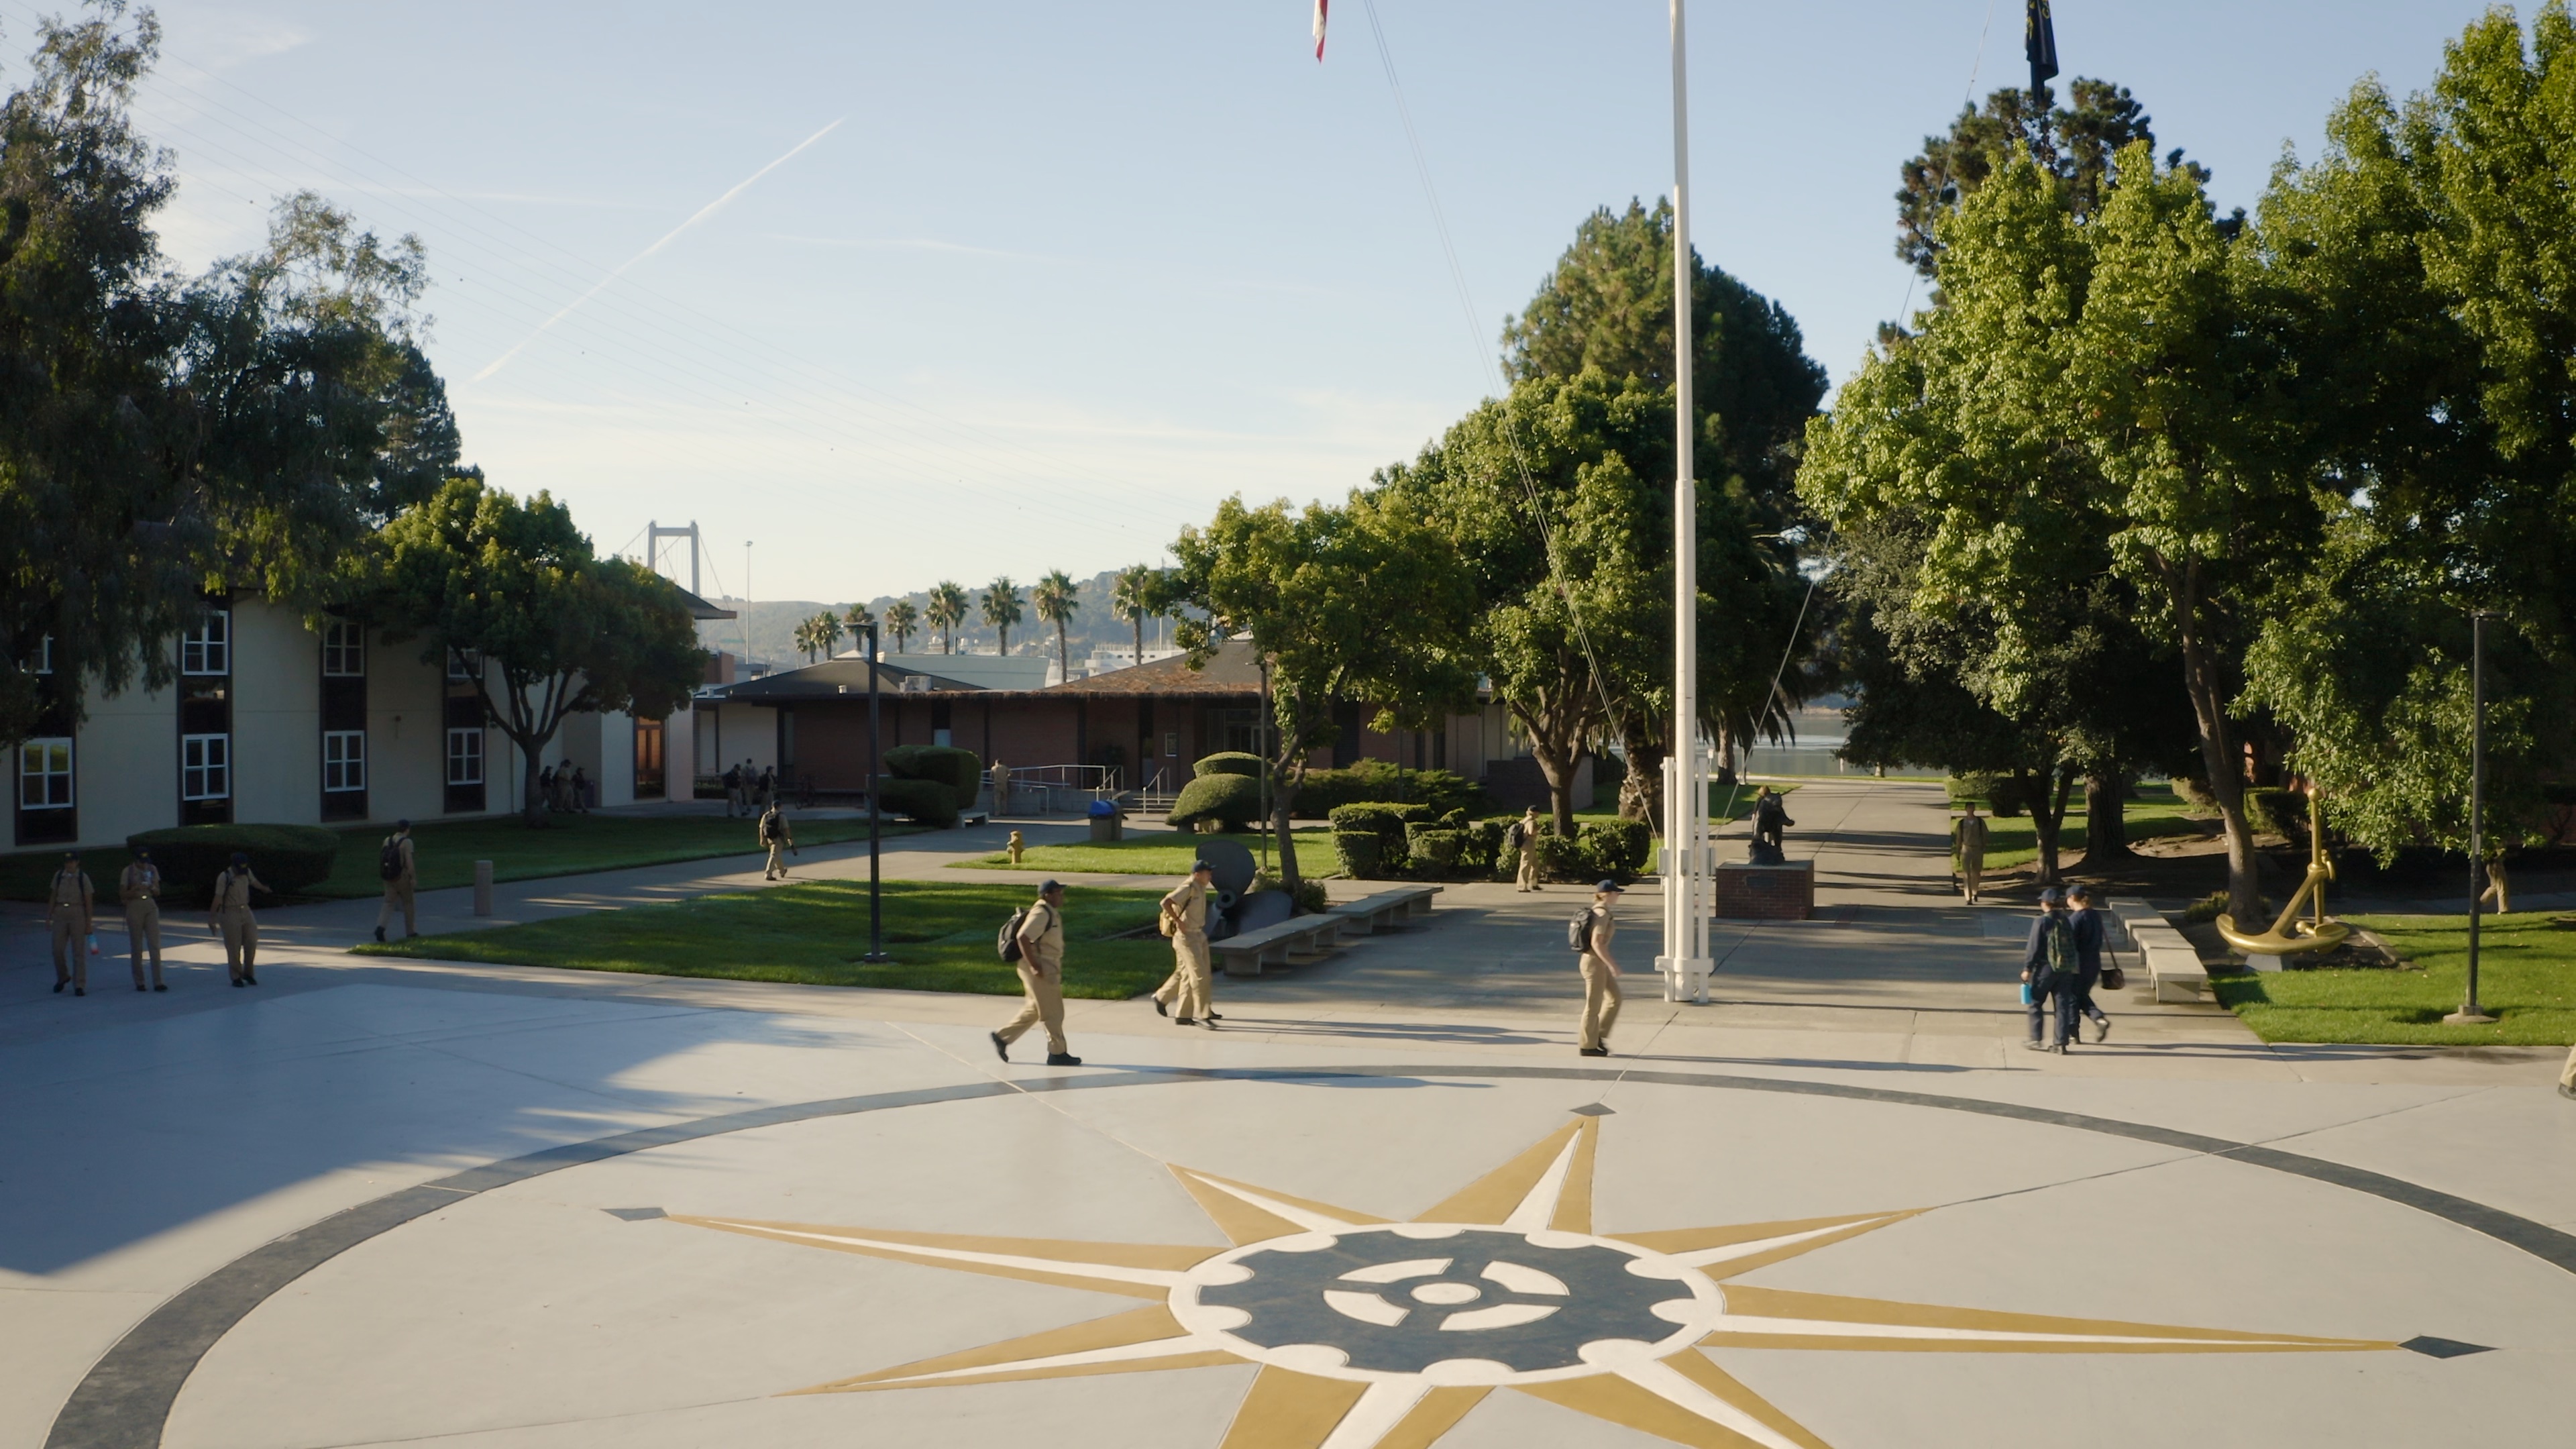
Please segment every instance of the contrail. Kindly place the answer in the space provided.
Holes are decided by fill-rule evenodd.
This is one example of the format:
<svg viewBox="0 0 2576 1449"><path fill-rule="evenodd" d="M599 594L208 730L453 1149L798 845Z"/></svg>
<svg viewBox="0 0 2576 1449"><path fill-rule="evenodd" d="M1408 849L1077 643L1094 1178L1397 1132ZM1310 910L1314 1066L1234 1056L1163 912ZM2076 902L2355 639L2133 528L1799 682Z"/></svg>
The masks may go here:
<svg viewBox="0 0 2576 1449"><path fill-rule="evenodd" d="M496 374L527 346L590 300L633 266L660 251L679 236L724 208L759 180L823 138L845 121L846 116L833 121L722 194L643 250L608 272L602 279L551 316L518 343L474 375L472 381L480 382Z"/></svg>

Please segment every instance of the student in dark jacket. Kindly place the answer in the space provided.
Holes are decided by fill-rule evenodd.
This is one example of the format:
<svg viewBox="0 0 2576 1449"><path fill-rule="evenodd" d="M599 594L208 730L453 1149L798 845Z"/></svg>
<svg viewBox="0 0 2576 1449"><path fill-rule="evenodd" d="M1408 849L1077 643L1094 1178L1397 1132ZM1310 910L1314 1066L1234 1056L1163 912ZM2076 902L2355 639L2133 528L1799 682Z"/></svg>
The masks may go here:
<svg viewBox="0 0 2576 1449"><path fill-rule="evenodd" d="M2063 1053L2069 1049L2075 1032L2075 993L2081 977L2079 955L2061 890L2050 886L2041 892L2042 913L2033 921L2027 940L2022 980L2030 985L2027 1049ZM2043 1040L2043 1022L2052 1011L2055 1023L2054 1040Z"/></svg>
<svg viewBox="0 0 2576 1449"><path fill-rule="evenodd" d="M2077 1013L2093 1022L2096 1044L2106 1040L2111 1023L2107 1015L2095 1004L2092 994L2102 975L2106 925L2103 915L2093 907L2090 887L2080 883L2070 888L2069 920L2074 932L2081 972L2074 998Z"/></svg>

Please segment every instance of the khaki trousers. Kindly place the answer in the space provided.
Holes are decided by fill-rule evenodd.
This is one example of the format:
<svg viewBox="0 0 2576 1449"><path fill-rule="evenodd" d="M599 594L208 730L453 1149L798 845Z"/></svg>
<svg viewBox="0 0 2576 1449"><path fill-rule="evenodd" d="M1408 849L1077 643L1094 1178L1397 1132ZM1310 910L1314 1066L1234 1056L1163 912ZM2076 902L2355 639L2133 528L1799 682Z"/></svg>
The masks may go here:
<svg viewBox="0 0 2576 1449"><path fill-rule="evenodd" d="M765 870L765 878L782 879L787 876L786 847L781 843L771 843L768 848L767 862Z"/></svg>
<svg viewBox="0 0 2576 1449"><path fill-rule="evenodd" d="M1204 1020L1212 1009L1212 969L1207 939L1204 932L1185 930L1172 937L1175 960L1173 972L1154 994L1154 1000L1170 1005L1174 1016Z"/></svg>
<svg viewBox="0 0 2576 1449"><path fill-rule="evenodd" d="M244 979L254 973L258 936L255 918L247 911L217 917L217 927L225 948L229 976L235 980Z"/></svg>
<svg viewBox="0 0 2576 1449"><path fill-rule="evenodd" d="M1963 856L1961 862L1961 873L1965 900L1975 903L1980 895L1983 865L1981 853Z"/></svg>
<svg viewBox="0 0 2576 1449"><path fill-rule="evenodd" d="M1015 1042L1034 1025L1043 1023L1052 1055L1068 1055L1063 1028L1063 1011L1059 965L1037 966L1024 959L1016 965L1026 993L1026 1001L1021 1011L995 1034L1006 1044Z"/></svg>
<svg viewBox="0 0 2576 1449"><path fill-rule="evenodd" d="M76 919L58 917L51 922L52 960L58 983L67 981L85 992L87 975L87 943Z"/></svg>
<svg viewBox="0 0 2576 1449"><path fill-rule="evenodd" d="M1587 952L1581 958L1581 973L1585 994L1580 1031L1580 1045L1585 1048L1606 1048L1609 1035L1618 1017L1623 999L1618 976L1608 963Z"/></svg>
<svg viewBox="0 0 2576 1449"><path fill-rule="evenodd" d="M1517 884L1520 890L1537 890L1540 885L1537 859L1533 841L1525 841L1520 852L1518 865Z"/></svg>
<svg viewBox="0 0 2576 1449"><path fill-rule="evenodd" d="M2576 1090L2576 1048L2572 1048L2562 1070L2560 1081L2562 1086Z"/></svg>
<svg viewBox="0 0 2576 1449"><path fill-rule="evenodd" d="M150 985L163 985L163 971L160 915L156 901L147 897L125 903L124 910L128 931L133 981L138 988L146 985L145 955L148 947L150 962Z"/></svg>
<svg viewBox="0 0 2576 1449"><path fill-rule="evenodd" d="M375 929L381 933L388 928L397 908L402 915L406 937L417 935L416 914L416 880L398 880L385 882L383 896Z"/></svg>

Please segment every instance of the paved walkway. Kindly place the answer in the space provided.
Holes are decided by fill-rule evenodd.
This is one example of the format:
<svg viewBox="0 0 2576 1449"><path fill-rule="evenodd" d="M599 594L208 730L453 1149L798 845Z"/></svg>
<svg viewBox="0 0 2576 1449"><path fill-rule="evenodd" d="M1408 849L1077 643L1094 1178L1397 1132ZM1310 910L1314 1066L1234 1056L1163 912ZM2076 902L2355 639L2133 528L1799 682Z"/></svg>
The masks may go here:
<svg viewBox="0 0 2576 1449"><path fill-rule="evenodd" d="M1134 1001L1073 1004L1078 1071L996 1063L983 1037L1005 1000L356 959L372 901L278 911L257 992L220 990L220 954L193 944L168 995L50 996L40 956L0 965L0 1446L584 1446L1060 1443L1103 1446L1980 1445L2551 1443L2576 1419L2576 1111L2547 1088L2557 1053L2272 1049L2221 1012L2120 1001L2111 1042L2062 1060L2018 1051L2014 917L1960 905L1942 888L1938 792L1839 780L1800 792L1793 848L1819 860L1820 920L1724 927L1714 1005L1663 1004L1640 968L1608 1062L1576 1059L1560 923L1580 893L1452 886L1434 925L1365 941L1320 968L1218 987L1226 1030L1181 1030ZM758 884L740 859L502 888L502 920ZM988 841L945 834L891 843L889 873L926 874ZM1642 969L1657 936L1650 890L1623 906L1623 953ZM473 923L462 891L424 898L436 929ZM836 848L801 869L863 874L864 855Z"/></svg>

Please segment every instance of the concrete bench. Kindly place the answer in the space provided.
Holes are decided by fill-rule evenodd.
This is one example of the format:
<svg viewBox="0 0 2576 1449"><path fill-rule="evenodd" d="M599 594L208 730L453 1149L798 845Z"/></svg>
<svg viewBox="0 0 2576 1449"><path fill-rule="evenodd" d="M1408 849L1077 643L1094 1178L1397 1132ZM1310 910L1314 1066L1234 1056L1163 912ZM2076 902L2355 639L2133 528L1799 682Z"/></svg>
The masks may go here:
<svg viewBox="0 0 2576 1449"><path fill-rule="evenodd" d="M2110 902L2107 907L2132 949L2139 954L2152 982L2156 1001L2172 1003L2196 1002L2210 999L2208 973L2196 950L2166 916L2141 902L2123 900Z"/></svg>
<svg viewBox="0 0 2576 1449"><path fill-rule="evenodd" d="M1440 886L1411 886L1392 889L1333 906L1326 914L1342 918L1349 927L1364 933L1373 933L1403 925L1432 913L1432 897L1442 890Z"/></svg>
<svg viewBox="0 0 2576 1449"><path fill-rule="evenodd" d="M1344 918L1334 913L1303 916L1209 943L1213 963L1229 977L1260 975L1265 965L1291 965L1299 955L1310 960L1337 947Z"/></svg>

